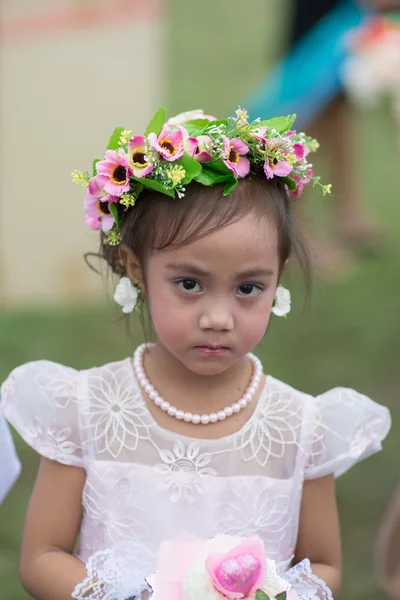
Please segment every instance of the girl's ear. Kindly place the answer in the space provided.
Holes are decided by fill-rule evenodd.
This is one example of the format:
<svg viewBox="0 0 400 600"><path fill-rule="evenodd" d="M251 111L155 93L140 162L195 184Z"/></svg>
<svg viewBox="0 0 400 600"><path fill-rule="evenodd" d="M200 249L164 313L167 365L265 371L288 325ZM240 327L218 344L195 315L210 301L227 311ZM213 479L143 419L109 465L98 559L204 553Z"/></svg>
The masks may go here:
<svg viewBox="0 0 400 600"><path fill-rule="evenodd" d="M120 248L120 256L125 268L127 275L131 281L139 287L141 294L142 299L145 299L146 295L146 291L143 272L138 258L134 252L131 249L124 245Z"/></svg>

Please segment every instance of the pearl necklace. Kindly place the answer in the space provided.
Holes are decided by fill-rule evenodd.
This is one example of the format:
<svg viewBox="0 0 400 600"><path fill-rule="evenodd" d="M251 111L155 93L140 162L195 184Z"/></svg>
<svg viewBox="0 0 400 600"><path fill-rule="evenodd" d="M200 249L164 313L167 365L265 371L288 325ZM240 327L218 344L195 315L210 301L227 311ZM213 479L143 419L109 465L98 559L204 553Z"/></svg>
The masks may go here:
<svg viewBox="0 0 400 600"><path fill-rule="evenodd" d="M263 370L260 360L252 354L248 355L253 364L253 373L248 387L240 400L228 406L216 413L205 414L201 415L179 410L161 397L155 388L148 379L143 366L143 355L146 349L152 347L152 344L143 344L136 349L133 359L133 365L136 377L140 385L155 405L172 417L189 423L206 425L210 423L215 423L218 421L222 421L245 408L253 399L261 381Z"/></svg>

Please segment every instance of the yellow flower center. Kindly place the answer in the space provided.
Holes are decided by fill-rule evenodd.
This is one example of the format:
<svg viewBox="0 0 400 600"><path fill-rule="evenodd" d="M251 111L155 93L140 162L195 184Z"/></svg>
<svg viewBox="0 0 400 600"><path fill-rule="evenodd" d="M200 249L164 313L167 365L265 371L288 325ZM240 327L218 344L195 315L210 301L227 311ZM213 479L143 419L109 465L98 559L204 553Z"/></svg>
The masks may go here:
<svg viewBox="0 0 400 600"><path fill-rule="evenodd" d="M110 179L114 184L121 185L125 184L127 181L127 172L125 167L121 165L118 165L115 169L110 178Z"/></svg>
<svg viewBox="0 0 400 600"><path fill-rule="evenodd" d="M130 160L131 164L135 167L142 168L146 167L150 163L146 160L146 156L143 150L134 150L130 156Z"/></svg>
<svg viewBox="0 0 400 600"><path fill-rule="evenodd" d="M177 146L173 144L172 144L171 140L167 138L163 138L160 143L160 146L170 154L171 156L175 154L177 150Z"/></svg>

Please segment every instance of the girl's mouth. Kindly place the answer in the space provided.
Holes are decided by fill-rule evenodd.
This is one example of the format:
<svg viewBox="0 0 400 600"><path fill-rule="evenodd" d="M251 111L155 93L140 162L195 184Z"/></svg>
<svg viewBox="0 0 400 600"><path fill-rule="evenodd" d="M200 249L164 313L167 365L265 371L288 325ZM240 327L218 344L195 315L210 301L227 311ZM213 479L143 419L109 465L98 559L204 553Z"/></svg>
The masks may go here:
<svg viewBox="0 0 400 600"><path fill-rule="evenodd" d="M207 355L220 356L224 354L229 351L229 348L225 346L196 346L196 348L200 350L203 354Z"/></svg>

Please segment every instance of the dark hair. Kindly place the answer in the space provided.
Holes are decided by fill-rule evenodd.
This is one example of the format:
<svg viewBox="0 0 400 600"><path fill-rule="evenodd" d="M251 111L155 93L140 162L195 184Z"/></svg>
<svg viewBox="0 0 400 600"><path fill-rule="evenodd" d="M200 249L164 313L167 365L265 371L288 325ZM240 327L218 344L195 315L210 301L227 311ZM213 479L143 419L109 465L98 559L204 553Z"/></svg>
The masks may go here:
<svg viewBox="0 0 400 600"><path fill-rule="evenodd" d="M174 199L157 192L146 190L142 191L134 207L127 210L123 215L120 228L122 239L121 243L130 248L136 255L145 274L147 260L152 253L183 246L238 220L250 213L255 213L258 217L268 216L275 225L278 238L279 268L281 273L287 259L292 256L297 256L304 274L308 289L311 281L311 274L308 250L299 231L294 222L292 207L294 200L289 197L283 182L278 177L268 181L263 173L241 179L235 189L227 196L223 196L224 183L209 187L193 182L188 185L184 197L180 199ZM109 246L106 237L102 235L99 257L105 259L114 273L120 276L127 275L120 257L118 246Z"/></svg>

